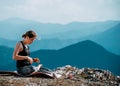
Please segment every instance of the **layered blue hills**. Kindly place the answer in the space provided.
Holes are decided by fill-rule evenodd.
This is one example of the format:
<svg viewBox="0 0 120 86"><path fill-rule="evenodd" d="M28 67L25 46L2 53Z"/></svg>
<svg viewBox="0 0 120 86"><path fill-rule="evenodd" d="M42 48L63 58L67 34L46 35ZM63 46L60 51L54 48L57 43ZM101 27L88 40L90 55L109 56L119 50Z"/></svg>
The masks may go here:
<svg viewBox="0 0 120 86"><path fill-rule="evenodd" d="M109 51L114 53L120 55L120 23L118 23L118 24L113 27L112 27L109 29L101 33L90 36L89 35L90 40L92 40L98 43L108 50Z"/></svg>
<svg viewBox="0 0 120 86"><path fill-rule="evenodd" d="M14 49L12 48L11 48L4 46L0 46L0 59L1 57L0 64L0 70L11 70L15 69L15 61L12 60L12 54Z"/></svg>
<svg viewBox="0 0 120 86"><path fill-rule="evenodd" d="M38 33L38 37L39 37L43 38L40 40L36 40L31 46L31 51L35 51L41 49L55 49L55 50L63 48L72 44L74 44L81 41L86 40L92 40L96 42L101 45L109 51L116 54L120 55L120 48L119 43L120 45L119 35L120 31L119 30L120 26L119 28L120 21L114 21L96 22L74 22L67 24L59 24L41 23L34 21L21 19L19 18L10 18L12 19L3 20L5 21L0 21L0 32L1 30L0 39L0 44L1 46L5 46L9 47L14 48L14 47L17 42L17 41L22 40L21 35L28 30L32 29Z"/></svg>
<svg viewBox="0 0 120 86"><path fill-rule="evenodd" d="M0 59L1 57L0 64L0 70L16 70L15 62L12 58L13 49L18 41L22 40L21 35L28 30L33 30L43 39L39 40L35 40L33 44L30 45L31 56L34 57L38 57L41 59L41 63L46 67L53 69L59 66L70 65L75 66L80 68L87 67L94 68L98 68L112 71L115 74L120 75L119 71L120 67L119 68L120 62L120 38L119 40L120 34L120 21L115 21L95 22L74 22L67 24L53 24L47 23L45 24L29 20L25 20L18 18L10 19L9 19L2 21L0 21L0 32L1 30L0 39Z"/></svg>
<svg viewBox="0 0 120 86"><path fill-rule="evenodd" d="M38 33L42 38L52 39L56 38L57 39L69 39L82 38L89 35L94 34L105 31L106 30L114 26L119 23L120 23L119 21L113 21L97 22L73 22L68 24L62 25L64 24L57 24L43 23L35 22L37 21L26 20L18 18L12 18L2 21L0 21L0 26L1 32L0 37L3 38L11 40L17 40L21 38L20 36L26 31L32 29Z"/></svg>
<svg viewBox="0 0 120 86"><path fill-rule="evenodd" d="M31 53L31 56L34 57L39 57L41 59L41 63L45 65L44 66L51 68L53 68L66 65L70 65L75 66L80 68L84 67L97 68L108 70L109 70L116 74L120 74L119 72L120 64L120 56L114 54L109 52L104 48L100 45L92 41L88 40L81 42L79 42L77 43L66 47L58 50L41 50L34 52Z"/></svg>
<svg viewBox="0 0 120 86"><path fill-rule="evenodd" d="M86 67L93 68L97 68L102 69L109 70L115 74L118 75L120 75L119 71L120 67L120 56L114 54L109 52L104 48L100 45L92 41L88 40L80 42L79 42L75 44L68 46L58 50L40 50L33 52L31 52L31 57L39 57L41 61L41 64L43 64L45 68L46 67L53 69L60 66L69 65L75 66L81 68ZM13 60L12 59L13 48L6 47L4 46L0 46L0 58L1 56L0 65L0 70L15 70L16 68L15 61Z"/></svg>

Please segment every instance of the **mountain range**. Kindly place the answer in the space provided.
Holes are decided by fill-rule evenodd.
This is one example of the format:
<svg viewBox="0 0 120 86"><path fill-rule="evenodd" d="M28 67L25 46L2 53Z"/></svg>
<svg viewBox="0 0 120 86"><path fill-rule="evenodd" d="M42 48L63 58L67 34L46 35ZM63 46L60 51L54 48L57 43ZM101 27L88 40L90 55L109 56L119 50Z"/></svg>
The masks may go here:
<svg viewBox="0 0 120 86"><path fill-rule="evenodd" d="M119 70L120 60L120 56L114 54L109 52L104 48L100 45L92 41L88 40L80 42L79 42L75 44L62 48L58 50L40 50L33 52L31 52L31 57L39 57L41 61L41 65L42 63L44 67L47 67L53 69L60 66L69 65L75 66L81 68L83 67L98 68L112 71L115 74L120 75ZM16 61L12 60L12 56L13 48L6 47L4 46L0 46L0 58L1 56L0 65L0 70L15 70L15 62ZM33 64L36 65L38 64Z"/></svg>
<svg viewBox="0 0 120 86"><path fill-rule="evenodd" d="M115 74L119 74L120 62L120 56L114 54L109 52L104 48L100 45L92 41L88 40L80 42L77 43L66 47L58 50L39 50L31 53L31 56L34 57L39 57L41 59L41 63L43 63L45 67L53 68L65 65L70 65L68 64L79 67L80 68L85 67L98 68L102 69L109 70L115 73Z"/></svg>
<svg viewBox="0 0 120 86"><path fill-rule="evenodd" d="M117 24L117 25L113 27L108 30L98 34L93 35L88 37L89 40L89 37L91 41L92 40L98 43L103 46L105 46L103 47L107 49L107 50L120 55L120 37L119 39L120 35L120 23Z"/></svg>
<svg viewBox="0 0 120 86"><path fill-rule="evenodd" d="M0 59L1 57L0 64L0 70L10 70L15 69L15 61L13 60L12 59L13 48L11 48L4 46L0 46Z"/></svg>
<svg viewBox="0 0 120 86"><path fill-rule="evenodd" d="M116 54L120 55L120 48L119 44L120 44L119 36L120 30L119 32L120 25L120 21L114 21L96 22L74 22L67 24L64 25L60 24L52 24L48 23L44 24L37 22L29 20L26 20L18 18L10 18L12 19L3 20L5 21L0 21L1 34L0 35L0 44L1 46L5 46L9 47L14 48L16 43L20 40L22 40L21 35L25 32L30 29L32 29L36 31L38 35L38 38L40 35L41 40L37 40L31 45L31 51L35 51L41 49L48 49L52 50L53 49L57 50L78 42L86 40L92 40L96 42L101 45L109 51Z"/></svg>
<svg viewBox="0 0 120 86"><path fill-rule="evenodd" d="M3 38L11 40L16 40L20 39L22 34L26 32L25 31L32 29L38 33L38 36L40 36L44 39L45 38L49 39L53 38L62 39L69 39L78 38L82 38L86 36L101 32L102 32L114 26L119 23L120 23L119 21L113 21L97 22L74 22L67 24L64 25L60 24L51 24L47 23L45 24L34 21L21 19L19 18L10 18L12 19L3 20L5 21L0 21L0 25L1 31L0 37ZM14 30L14 34L13 32ZM7 37L6 35L7 33Z"/></svg>

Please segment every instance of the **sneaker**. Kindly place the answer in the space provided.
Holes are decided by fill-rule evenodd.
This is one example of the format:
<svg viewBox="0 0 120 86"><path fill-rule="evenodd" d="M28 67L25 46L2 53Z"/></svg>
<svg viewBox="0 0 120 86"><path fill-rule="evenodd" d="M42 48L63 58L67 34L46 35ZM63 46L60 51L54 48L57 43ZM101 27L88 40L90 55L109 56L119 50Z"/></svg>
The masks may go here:
<svg viewBox="0 0 120 86"><path fill-rule="evenodd" d="M39 66L34 66L35 73L36 71L37 73L42 66L42 64L37 65Z"/></svg>

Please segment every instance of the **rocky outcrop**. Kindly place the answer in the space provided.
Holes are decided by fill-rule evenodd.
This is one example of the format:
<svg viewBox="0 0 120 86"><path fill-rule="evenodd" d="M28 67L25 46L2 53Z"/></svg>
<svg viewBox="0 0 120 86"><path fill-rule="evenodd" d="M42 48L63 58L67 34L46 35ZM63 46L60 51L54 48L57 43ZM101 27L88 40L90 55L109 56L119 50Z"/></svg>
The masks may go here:
<svg viewBox="0 0 120 86"><path fill-rule="evenodd" d="M53 79L48 78L36 77L20 77L5 75L1 75L0 78L0 86L120 86L120 77L118 76L116 76L109 71L107 70L103 70L92 68L85 68L79 69L75 67L69 66L71 65L67 65L63 67L59 67L54 70L54 73L57 74L61 75L61 77Z"/></svg>

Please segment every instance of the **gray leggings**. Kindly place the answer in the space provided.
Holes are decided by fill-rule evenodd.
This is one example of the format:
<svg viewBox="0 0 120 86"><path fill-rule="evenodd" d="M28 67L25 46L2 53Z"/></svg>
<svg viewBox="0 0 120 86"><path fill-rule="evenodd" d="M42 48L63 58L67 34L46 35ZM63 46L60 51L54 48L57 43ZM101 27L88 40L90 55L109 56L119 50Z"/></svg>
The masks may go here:
<svg viewBox="0 0 120 86"><path fill-rule="evenodd" d="M17 71L20 76L29 76L31 73L36 71L34 67L36 66L23 66L25 67L18 68ZM41 67L37 72L41 72L45 73L50 74L53 72L51 69Z"/></svg>
<svg viewBox="0 0 120 86"><path fill-rule="evenodd" d="M23 66L25 67L17 68L18 75L19 73L21 76L25 76L29 75L33 72L35 71L33 67L34 66Z"/></svg>

